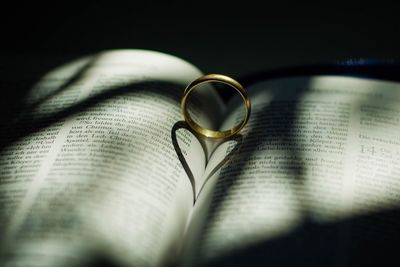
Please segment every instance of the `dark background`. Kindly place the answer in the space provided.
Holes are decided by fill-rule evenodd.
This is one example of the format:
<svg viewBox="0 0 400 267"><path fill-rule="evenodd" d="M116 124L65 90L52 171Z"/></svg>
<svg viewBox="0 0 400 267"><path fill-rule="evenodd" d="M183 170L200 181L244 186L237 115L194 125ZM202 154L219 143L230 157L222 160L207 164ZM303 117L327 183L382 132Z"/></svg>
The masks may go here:
<svg viewBox="0 0 400 267"><path fill-rule="evenodd" d="M189 1L183 2L169 1L157 2L153 1L121 3L114 1L82 1L78 4L74 2L64 1L54 1L49 4L36 4L14 3L10 6L1 8L1 50L0 55L6 62L22 60L27 62L27 67L18 64L18 70L48 68L73 58L106 49L125 48L151 49L172 54L190 61L205 73L216 72L237 76L250 73L283 67L348 59L370 58L379 59L400 59L399 10L396 6L377 2L368 5L365 0L333 4L329 1L310 2L306 1L282 1L278 3L271 1L243 1L219 2Z"/></svg>

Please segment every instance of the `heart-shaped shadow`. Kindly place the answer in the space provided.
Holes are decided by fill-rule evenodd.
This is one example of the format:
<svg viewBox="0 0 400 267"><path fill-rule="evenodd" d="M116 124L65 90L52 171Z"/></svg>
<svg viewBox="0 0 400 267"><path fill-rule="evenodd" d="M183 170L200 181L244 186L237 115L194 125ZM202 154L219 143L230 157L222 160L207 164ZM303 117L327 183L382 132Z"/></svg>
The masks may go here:
<svg viewBox="0 0 400 267"><path fill-rule="evenodd" d="M185 121L179 121L174 124L171 131L171 135L172 143L179 159L187 175L192 186L193 194L193 204L195 203L202 190L207 182L223 165L227 163L238 150L242 142L243 137L239 134L227 139L218 142L206 140L195 133L188 125ZM196 183L195 178L192 171L178 142L177 135L177 130L184 129L190 132L197 140L200 144L203 150L206 161L206 168L212 154L220 147L225 144L229 142L235 142L235 144L220 162L216 163L212 169L208 171L207 177L203 181L200 190L196 194ZM212 151L209 156L208 150Z"/></svg>

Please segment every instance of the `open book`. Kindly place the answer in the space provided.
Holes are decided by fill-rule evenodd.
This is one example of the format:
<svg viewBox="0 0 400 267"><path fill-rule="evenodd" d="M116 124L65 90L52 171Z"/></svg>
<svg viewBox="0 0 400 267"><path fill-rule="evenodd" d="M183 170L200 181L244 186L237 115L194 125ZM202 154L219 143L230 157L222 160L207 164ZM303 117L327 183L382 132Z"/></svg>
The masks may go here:
<svg viewBox="0 0 400 267"><path fill-rule="evenodd" d="M144 50L117 50L104 52L68 63L44 75L23 100L17 115L10 121L2 123L0 162L0 266L200 266L214 264L288 266L351 266L363 260L367 263L395 259L399 234L400 171L400 83L338 75L294 76L260 80L246 87L252 100L252 115L240 138L216 145L196 137L181 122L180 99L186 85L203 74L194 65L173 56ZM223 101L217 90L211 89L198 94L192 115L201 125L215 129L227 129L241 120L242 101Z"/></svg>

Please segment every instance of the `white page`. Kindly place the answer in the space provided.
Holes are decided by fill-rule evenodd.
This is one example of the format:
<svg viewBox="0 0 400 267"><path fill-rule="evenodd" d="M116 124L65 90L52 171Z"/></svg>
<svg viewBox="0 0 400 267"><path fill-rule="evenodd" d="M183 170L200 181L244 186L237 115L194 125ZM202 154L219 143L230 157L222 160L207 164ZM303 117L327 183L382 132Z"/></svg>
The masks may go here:
<svg viewBox="0 0 400 267"><path fill-rule="evenodd" d="M195 236L191 238L194 249L189 262L199 264L220 258L245 248L264 244L292 235L306 220L323 225L327 225L399 207L400 175L398 167L400 163L400 122L400 87L398 83L384 82L357 78L320 76L277 80L256 84L250 88L253 111L249 122L243 131L244 141L240 150L226 166L210 180L198 202L194 217L198 220L192 225ZM375 230L371 222L371 229L354 227L349 235L345 233L350 229L343 229L343 236L337 236L341 245L331 252L337 262L346 262L346 254L347 238L366 238L367 234L373 232L381 238L393 239L396 235L389 229L395 229L395 218L381 218L384 227ZM237 123L241 118L232 113L225 126ZM265 251L265 262L280 257ZM221 160L226 154L226 148L213 156ZM231 106L238 107L238 103Z"/></svg>
<svg viewBox="0 0 400 267"><path fill-rule="evenodd" d="M155 266L173 259L182 236L193 204L192 186L178 159L171 141L171 129L176 122L182 120L179 101L185 85L202 74L194 67L181 59L160 53L141 50L118 50L101 53L81 59L61 67L47 74L32 91L31 95L26 99L26 104L34 107L20 118L27 121L20 131L28 131L27 127L43 127L17 140L4 149L0 155L1 172L0 193L4 204L0 210L1 252L2 265L68 266L88 263L95 261L115 262L127 266L146 265ZM197 140L186 132L178 131L177 138L188 159L195 157L200 159L190 167L197 178L204 170L203 150ZM207 127L211 127L212 117L205 113L196 118ZM216 95L208 95L207 105L218 103ZM213 116L218 116L220 110L209 109ZM53 121L47 116L59 114Z"/></svg>

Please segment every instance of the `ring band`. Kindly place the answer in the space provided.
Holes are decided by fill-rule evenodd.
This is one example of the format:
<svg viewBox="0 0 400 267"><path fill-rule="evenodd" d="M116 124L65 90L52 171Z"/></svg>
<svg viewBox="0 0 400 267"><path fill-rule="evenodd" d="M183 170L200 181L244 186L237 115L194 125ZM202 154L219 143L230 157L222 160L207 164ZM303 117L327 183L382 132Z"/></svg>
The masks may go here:
<svg viewBox="0 0 400 267"><path fill-rule="evenodd" d="M245 126L249 119L251 110L251 106L250 99L246 91L240 83L233 79L227 76L219 74L208 74L197 79L192 82L185 88L181 102L181 109L185 120L190 127L194 131L202 136L209 138L220 138L225 139L233 136L236 134ZM232 128L228 130L222 131L216 131L204 128L195 122L194 122L189 113L187 109L187 99L189 95L195 88L197 86L204 83L208 83L209 82L217 82L226 84L235 89L239 93L243 100L246 108L246 113L244 119L238 124Z"/></svg>

